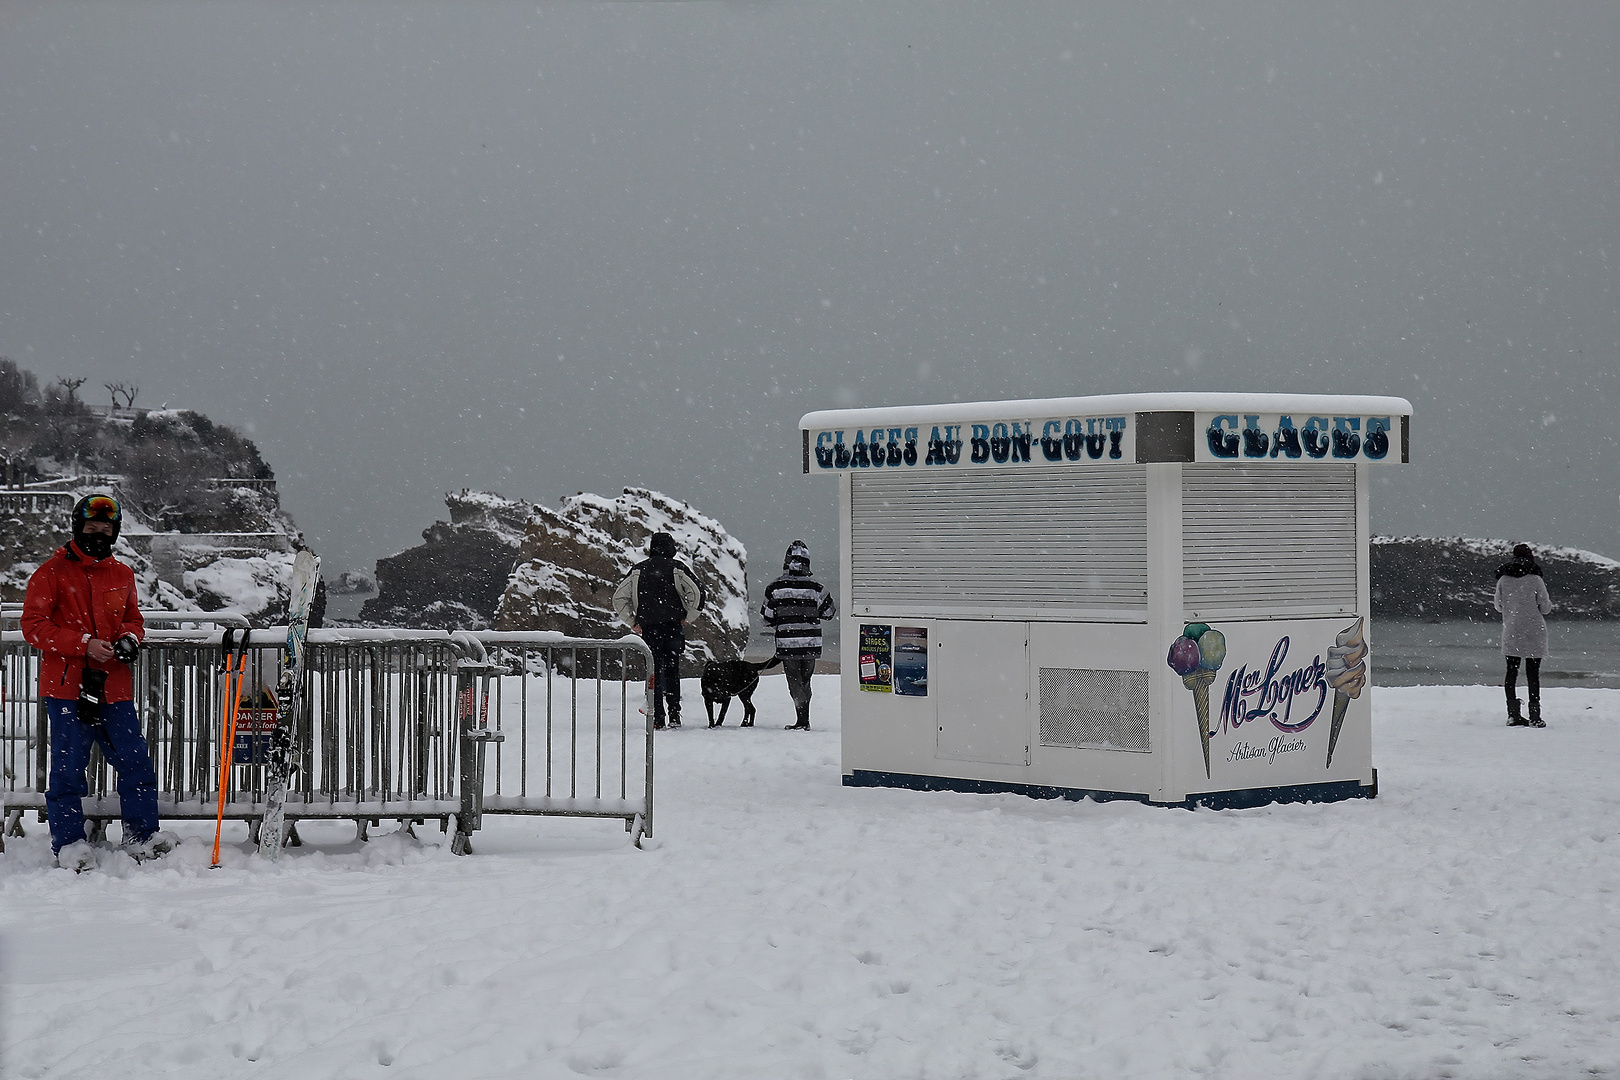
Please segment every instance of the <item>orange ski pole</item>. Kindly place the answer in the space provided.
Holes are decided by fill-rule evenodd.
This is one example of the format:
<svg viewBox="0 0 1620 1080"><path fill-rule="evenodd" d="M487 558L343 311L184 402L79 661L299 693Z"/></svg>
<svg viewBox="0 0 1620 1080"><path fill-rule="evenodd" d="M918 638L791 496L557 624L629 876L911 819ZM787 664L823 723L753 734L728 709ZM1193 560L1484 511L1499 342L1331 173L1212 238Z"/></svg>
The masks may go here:
<svg viewBox="0 0 1620 1080"><path fill-rule="evenodd" d="M226 654L225 704L228 719L223 716L219 781L219 795L216 828L210 868L217 868L221 865L219 860L224 810L234 752L234 742L247 660L247 648L250 631L244 629L237 658L236 676L233 693L231 642L233 631L227 628L223 638Z"/></svg>

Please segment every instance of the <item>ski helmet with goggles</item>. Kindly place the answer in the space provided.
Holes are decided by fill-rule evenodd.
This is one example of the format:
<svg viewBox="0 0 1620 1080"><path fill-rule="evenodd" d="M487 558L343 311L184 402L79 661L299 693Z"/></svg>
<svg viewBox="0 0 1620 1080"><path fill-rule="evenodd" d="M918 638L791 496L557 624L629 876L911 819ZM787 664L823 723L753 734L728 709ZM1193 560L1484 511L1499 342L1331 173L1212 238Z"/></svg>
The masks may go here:
<svg viewBox="0 0 1620 1080"><path fill-rule="evenodd" d="M111 496L103 494L94 494L81 498L72 511L72 538L85 553L96 559L105 558L111 555L113 546L121 531L122 515L119 503ZM113 528L110 535L85 535L84 525L91 521L109 522Z"/></svg>

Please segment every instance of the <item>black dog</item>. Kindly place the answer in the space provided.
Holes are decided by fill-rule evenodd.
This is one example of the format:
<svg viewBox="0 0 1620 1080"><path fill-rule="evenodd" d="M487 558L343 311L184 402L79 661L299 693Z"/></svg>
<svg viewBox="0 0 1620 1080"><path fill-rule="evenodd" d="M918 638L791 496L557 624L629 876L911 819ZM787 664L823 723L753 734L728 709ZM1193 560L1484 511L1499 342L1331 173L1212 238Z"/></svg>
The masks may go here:
<svg viewBox="0 0 1620 1080"><path fill-rule="evenodd" d="M759 672L780 663L776 657L766 662L757 664L740 659L706 662L702 673L701 688L711 729L723 723L732 696L737 696L743 704L745 712L740 726L753 726L756 710L750 698L759 683ZM718 703L720 707L718 718L714 714L714 706Z"/></svg>

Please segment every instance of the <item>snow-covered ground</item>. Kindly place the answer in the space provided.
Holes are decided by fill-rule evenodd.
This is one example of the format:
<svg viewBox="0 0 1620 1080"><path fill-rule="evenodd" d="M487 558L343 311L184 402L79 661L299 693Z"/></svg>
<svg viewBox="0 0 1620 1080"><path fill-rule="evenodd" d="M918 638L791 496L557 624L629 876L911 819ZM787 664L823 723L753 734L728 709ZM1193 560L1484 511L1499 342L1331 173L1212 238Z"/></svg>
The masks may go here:
<svg viewBox="0 0 1620 1080"><path fill-rule="evenodd" d="M1546 731L1503 728L1500 690L1484 686L1374 690L1375 753L1383 795L1375 801L1217 812L839 787L836 677L819 678L814 732L783 732L791 711L780 676L761 682L759 728L704 730L695 682L685 692L697 726L659 736L656 845L638 852L616 823L490 819L474 858L452 858L439 835L382 835L358 846L348 825L305 826L311 845L269 868L232 847L226 868L211 872L200 828L169 859L142 867L109 853L101 870L80 876L52 869L42 826L0 856L4 967L4 1074L19 1077L1022 1077L1620 1077L1620 691L1549 690Z"/></svg>

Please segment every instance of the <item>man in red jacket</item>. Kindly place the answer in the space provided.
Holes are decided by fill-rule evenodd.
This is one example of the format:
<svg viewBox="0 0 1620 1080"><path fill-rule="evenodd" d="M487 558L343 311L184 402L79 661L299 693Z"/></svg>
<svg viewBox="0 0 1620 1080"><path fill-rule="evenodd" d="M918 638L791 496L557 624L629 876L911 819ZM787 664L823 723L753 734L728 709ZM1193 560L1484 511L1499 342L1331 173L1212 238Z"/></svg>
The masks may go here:
<svg viewBox="0 0 1620 1080"><path fill-rule="evenodd" d="M103 494L81 498L72 512L72 540L45 562L29 579L21 625L25 639L43 653L39 689L50 718L51 766L46 802L53 849L61 866L84 871L96 862L85 835L82 799L89 793L86 772L91 746L98 743L117 773L125 850L138 860L164 853L175 845L173 834L159 832L155 774L133 701L132 663L145 633L132 570L111 555L121 527L121 512L117 500Z"/></svg>

